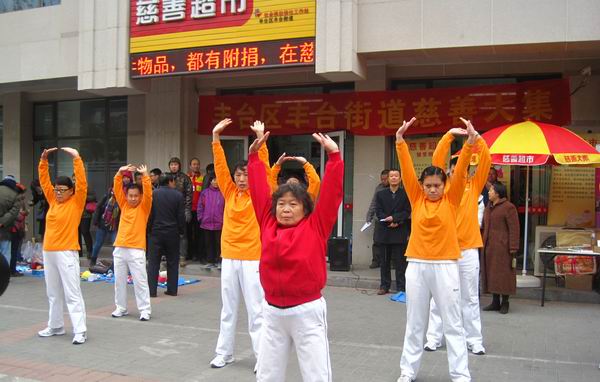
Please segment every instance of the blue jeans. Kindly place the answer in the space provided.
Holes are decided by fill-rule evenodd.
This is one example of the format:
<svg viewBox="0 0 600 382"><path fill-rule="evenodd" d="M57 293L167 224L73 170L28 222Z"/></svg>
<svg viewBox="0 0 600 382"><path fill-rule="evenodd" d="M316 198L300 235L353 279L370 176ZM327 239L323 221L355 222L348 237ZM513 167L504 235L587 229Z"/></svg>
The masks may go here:
<svg viewBox="0 0 600 382"><path fill-rule="evenodd" d="M6 259L8 264L10 264L11 256L11 240L4 240L0 241L0 252Z"/></svg>
<svg viewBox="0 0 600 382"><path fill-rule="evenodd" d="M117 231L110 231L100 228L98 228L96 232L96 237L94 242L93 247L91 258L92 262L95 262L106 237L108 236L111 245L113 244L116 238Z"/></svg>

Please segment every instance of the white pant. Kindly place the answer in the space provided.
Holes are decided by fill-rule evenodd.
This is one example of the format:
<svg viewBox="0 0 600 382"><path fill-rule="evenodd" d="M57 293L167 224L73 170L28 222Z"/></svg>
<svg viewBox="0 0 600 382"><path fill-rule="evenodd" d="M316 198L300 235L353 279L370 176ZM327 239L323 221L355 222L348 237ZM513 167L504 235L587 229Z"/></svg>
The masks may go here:
<svg viewBox="0 0 600 382"><path fill-rule="evenodd" d="M444 334L446 341L450 376L452 381L456 382L471 381L470 374L468 368L468 356L465 337L462 325L460 306L460 287L458 267L457 263L423 263L410 261L406 271L407 319L403 350L400 364L401 374L416 379L420 367L431 297L433 297L439 308L442 316Z"/></svg>
<svg viewBox="0 0 600 382"><path fill-rule="evenodd" d="M483 340L481 330L481 324L479 300L479 251L476 249L467 249L462 251L462 257L458 262L460 283L461 299L461 307L463 323L466 338L467 346L472 347L478 345L483 347ZM429 319L429 325L426 338L429 343L436 344L441 344L442 336L442 321L440 313L435 301L431 300L431 305Z"/></svg>
<svg viewBox="0 0 600 382"><path fill-rule="evenodd" d="M78 251L43 251L44 273L46 284L46 288L49 304L49 316L48 327L55 329L64 327L63 307L65 300L67 305L74 333L83 333L87 331L85 305L82 294L80 284L80 273L79 256Z"/></svg>
<svg viewBox="0 0 600 382"><path fill-rule="evenodd" d="M220 331L216 348L216 353L224 356L233 355L235 340L235 335L240 297L243 296L248 316L248 329L256 359L258 357L261 328L263 320L262 313L262 304L264 300L264 293L260 283L259 272L259 261L241 260L223 259L221 266L221 282L222 308L220 322Z"/></svg>
<svg viewBox="0 0 600 382"><path fill-rule="evenodd" d="M332 374L329 353L329 345L327 335L327 311L325 299L321 298L292 308L280 309L264 303L264 319L258 364L257 382L278 382L285 381L287 363L293 345L296 352L303 381L308 382L332 382Z"/></svg>
<svg viewBox="0 0 600 382"><path fill-rule="evenodd" d="M140 314L145 312L151 314L151 308L146 266L146 260L145 251L141 249L128 248L122 247L115 247L113 252L114 264L115 288L115 301L116 307L122 311L127 311L127 283L128 273L131 273L132 277L137 307Z"/></svg>

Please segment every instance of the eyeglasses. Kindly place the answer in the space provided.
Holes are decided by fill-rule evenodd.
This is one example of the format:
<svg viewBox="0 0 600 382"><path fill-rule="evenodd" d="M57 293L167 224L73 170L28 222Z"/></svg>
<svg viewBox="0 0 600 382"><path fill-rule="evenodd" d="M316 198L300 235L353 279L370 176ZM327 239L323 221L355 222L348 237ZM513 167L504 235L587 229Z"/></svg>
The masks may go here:
<svg viewBox="0 0 600 382"><path fill-rule="evenodd" d="M57 194L63 194L70 190L70 188L55 188L54 191Z"/></svg>

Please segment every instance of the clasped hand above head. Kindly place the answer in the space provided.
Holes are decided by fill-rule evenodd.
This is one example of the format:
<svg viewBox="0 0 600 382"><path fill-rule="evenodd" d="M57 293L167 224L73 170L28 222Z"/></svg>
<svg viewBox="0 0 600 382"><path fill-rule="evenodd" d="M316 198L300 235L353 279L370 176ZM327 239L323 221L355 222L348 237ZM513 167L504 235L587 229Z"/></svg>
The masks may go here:
<svg viewBox="0 0 600 382"><path fill-rule="evenodd" d="M467 128L452 128L448 131L452 134L456 136L468 136L468 144L474 144L479 135L472 125L471 121L460 117L460 119ZM400 143L404 141L403 137L406 132L410 126L414 124L418 120L414 117L407 122L405 120L399 128L396 133L396 142Z"/></svg>
<svg viewBox="0 0 600 382"><path fill-rule="evenodd" d="M74 158L80 157L79 156L79 152L75 149L68 147L62 147L60 150L64 151L65 152ZM44 149L41 155L41 159L43 160L47 160L49 154L59 150L57 147L52 147L54 148Z"/></svg>
<svg viewBox="0 0 600 382"><path fill-rule="evenodd" d="M255 121L253 125L250 128L256 133L257 137L251 145L249 149L250 154L257 152L260 148L267 140L271 132L264 132L265 128L264 124L260 121ZM312 134L314 139L320 143L322 147L326 150L328 154L334 153L339 151L338 145L336 143L332 138L325 134L319 133ZM281 165L284 162L290 160L295 160L303 164L308 161L303 157L288 157L284 154L278 159L277 163ZM223 120L217 125L213 131L213 137L218 126L227 120ZM220 131L224 130L224 126L219 130ZM228 124L231 123L230 119Z"/></svg>
<svg viewBox="0 0 600 382"><path fill-rule="evenodd" d="M147 166L142 164L138 167L135 166L131 164L126 165L119 168L118 173L121 174L126 171L135 172L141 173L142 175L147 176L148 174Z"/></svg>

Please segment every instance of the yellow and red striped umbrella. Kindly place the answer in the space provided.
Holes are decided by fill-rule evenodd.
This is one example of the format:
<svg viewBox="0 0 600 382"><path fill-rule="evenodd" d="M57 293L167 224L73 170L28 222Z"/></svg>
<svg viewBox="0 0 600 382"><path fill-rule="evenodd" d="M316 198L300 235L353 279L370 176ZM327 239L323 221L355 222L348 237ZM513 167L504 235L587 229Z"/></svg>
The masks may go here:
<svg viewBox="0 0 600 382"><path fill-rule="evenodd" d="M558 126L532 121L527 121L495 128L486 132L482 136L488 145L492 159L492 163L499 165L518 165L531 166L549 164L576 165L588 165L600 163L600 153L586 141L568 129Z"/></svg>

